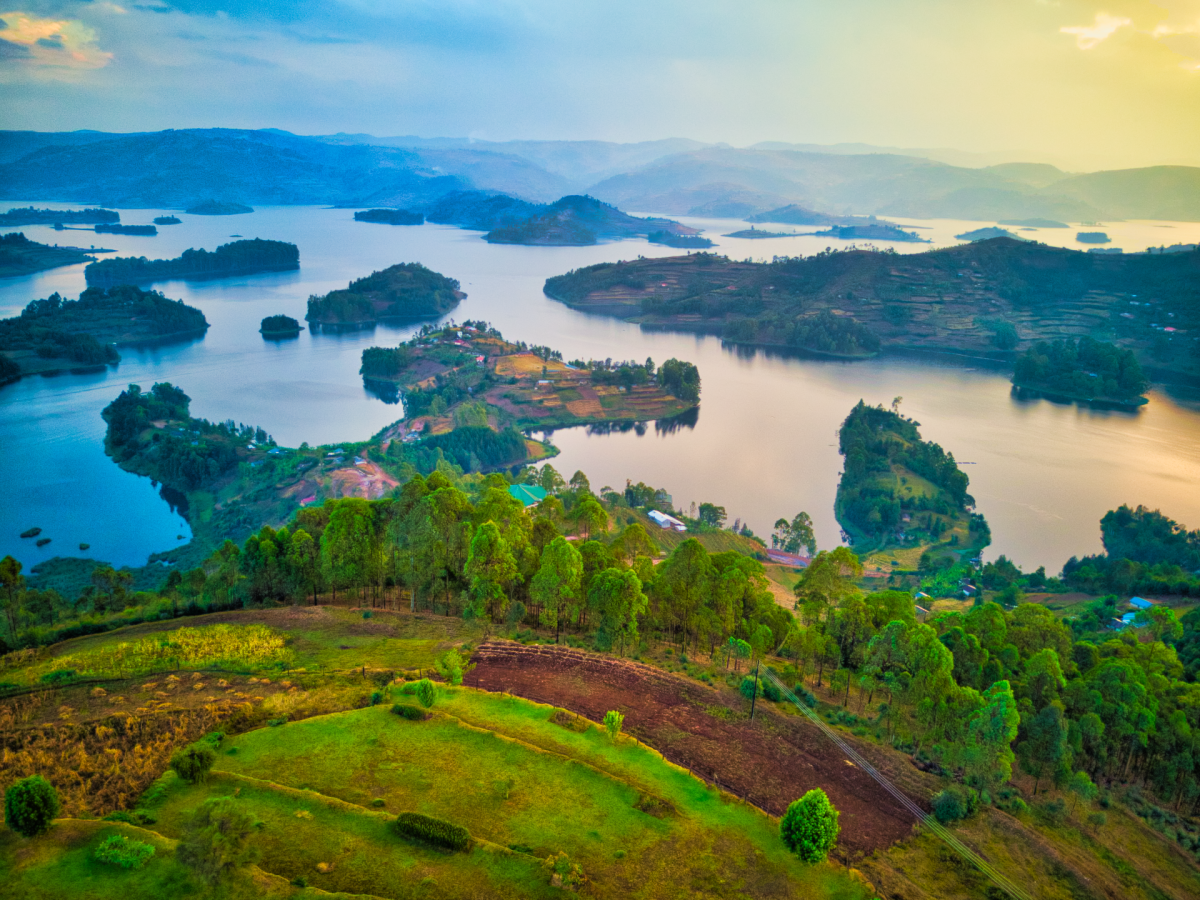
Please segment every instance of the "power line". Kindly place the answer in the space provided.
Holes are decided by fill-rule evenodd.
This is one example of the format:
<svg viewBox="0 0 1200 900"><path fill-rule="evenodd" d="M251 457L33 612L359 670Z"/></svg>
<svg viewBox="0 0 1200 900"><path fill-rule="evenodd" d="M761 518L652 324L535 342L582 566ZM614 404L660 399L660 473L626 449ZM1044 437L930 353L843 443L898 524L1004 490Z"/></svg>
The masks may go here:
<svg viewBox="0 0 1200 900"><path fill-rule="evenodd" d="M812 709L797 699L796 695L768 668L763 675L768 679L856 765L862 769L876 781L911 814L921 824L927 828L959 855L974 865L995 884L1016 900L1035 900L1032 896L1013 883L968 847L932 816L925 813L921 808L880 773L833 729L828 726Z"/></svg>

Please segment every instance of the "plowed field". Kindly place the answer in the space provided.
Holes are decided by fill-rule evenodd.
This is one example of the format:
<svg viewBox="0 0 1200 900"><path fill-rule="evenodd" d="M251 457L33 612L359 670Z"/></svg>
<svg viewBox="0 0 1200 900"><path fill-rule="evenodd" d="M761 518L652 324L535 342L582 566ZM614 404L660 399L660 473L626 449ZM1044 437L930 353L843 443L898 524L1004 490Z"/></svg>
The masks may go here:
<svg viewBox="0 0 1200 900"><path fill-rule="evenodd" d="M744 702L731 691L718 691L642 664L560 647L528 646L501 641L483 643L474 657L475 667L464 680L469 685L493 691L502 691L565 708L598 722L610 708L625 713L625 731L657 749L668 759L779 817L790 802L815 786L823 788L841 812L840 850L852 855L887 846L910 835L914 819L868 775L849 762L814 726L799 718L781 715L762 703L753 722L728 710L740 711ZM859 745L858 750L923 806L927 806L920 773L896 755L887 755L868 745Z"/></svg>

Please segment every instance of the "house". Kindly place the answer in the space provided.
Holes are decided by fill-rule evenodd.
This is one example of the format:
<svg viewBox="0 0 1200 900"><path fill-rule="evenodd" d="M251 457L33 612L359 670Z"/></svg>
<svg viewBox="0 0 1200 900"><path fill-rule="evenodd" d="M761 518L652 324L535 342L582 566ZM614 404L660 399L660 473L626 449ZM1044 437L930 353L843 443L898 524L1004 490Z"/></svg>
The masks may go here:
<svg viewBox="0 0 1200 900"><path fill-rule="evenodd" d="M807 567L811 561L811 558L774 549L768 549L765 553L771 562L797 569L803 569Z"/></svg>
<svg viewBox="0 0 1200 900"><path fill-rule="evenodd" d="M1154 604L1153 602L1139 597L1132 597L1129 602L1131 606L1138 610L1150 609Z"/></svg>
<svg viewBox="0 0 1200 900"><path fill-rule="evenodd" d="M548 492L539 486L526 484L514 484L509 487L509 494L519 501L527 508L536 505L546 498Z"/></svg>
<svg viewBox="0 0 1200 900"><path fill-rule="evenodd" d="M688 529L685 524L674 517L652 509L647 514L649 518L665 530L671 529L680 532L684 532Z"/></svg>

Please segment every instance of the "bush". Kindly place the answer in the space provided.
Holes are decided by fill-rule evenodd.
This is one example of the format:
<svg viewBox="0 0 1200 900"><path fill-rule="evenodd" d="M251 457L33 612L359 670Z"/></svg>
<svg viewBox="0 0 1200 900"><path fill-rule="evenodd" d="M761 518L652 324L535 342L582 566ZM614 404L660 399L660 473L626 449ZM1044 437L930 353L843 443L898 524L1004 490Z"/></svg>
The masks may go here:
<svg viewBox="0 0 1200 900"><path fill-rule="evenodd" d="M968 805L962 791L956 787L948 787L934 796L932 803L934 816L943 824L950 824L965 818L968 813Z"/></svg>
<svg viewBox="0 0 1200 900"><path fill-rule="evenodd" d="M428 715L425 711L417 707L405 704L397 703L392 706L391 712L405 719L413 721L424 721Z"/></svg>
<svg viewBox="0 0 1200 900"><path fill-rule="evenodd" d="M215 761L215 753L210 745L204 742L198 742L175 752L170 761L169 766L184 781L194 784L203 782L206 778Z"/></svg>
<svg viewBox="0 0 1200 900"><path fill-rule="evenodd" d="M33 775L19 781L10 786L5 793L5 817L9 827L26 837L33 837L47 830L59 812L60 806L55 788L40 775Z"/></svg>
<svg viewBox="0 0 1200 900"><path fill-rule="evenodd" d="M121 822L137 826L145 826L157 824L157 819L153 816L139 810L129 811L123 811L120 810L109 813L103 817L103 821L114 821Z"/></svg>
<svg viewBox="0 0 1200 900"><path fill-rule="evenodd" d="M395 821L394 828L402 836L427 842L456 851L464 850L468 847L470 840L469 832L463 827L442 820L416 813L407 812L399 815Z"/></svg>
<svg viewBox="0 0 1200 900"><path fill-rule="evenodd" d="M383 702L384 696L383 692L376 690L371 693L369 702L371 706L376 706Z"/></svg>
<svg viewBox="0 0 1200 900"><path fill-rule="evenodd" d="M780 702L783 698L782 693L773 681L761 681L761 694L767 699L774 702Z"/></svg>
<svg viewBox="0 0 1200 900"><path fill-rule="evenodd" d="M142 867L155 853L155 848L147 843L130 839L123 835L111 835L102 842L93 854L94 859L100 862L115 865L125 869L136 869Z"/></svg>
<svg viewBox="0 0 1200 900"><path fill-rule="evenodd" d="M1107 817L1105 813L1097 811L1089 814L1087 818L1088 823L1094 831L1107 824Z"/></svg>
<svg viewBox="0 0 1200 900"><path fill-rule="evenodd" d="M251 861L254 855L247 843L256 825L253 817L241 808L233 797L215 797L200 804L185 823L183 838L175 851L178 860L193 871L208 884L213 885L223 880L239 867Z"/></svg>
<svg viewBox="0 0 1200 900"><path fill-rule="evenodd" d="M436 665L439 673L448 684L461 686L463 678L463 662L457 650L452 649L445 652L438 657Z"/></svg>
<svg viewBox="0 0 1200 900"><path fill-rule="evenodd" d="M435 687L432 681L428 679L421 679L416 686L416 697L423 707L428 709L434 704L436 697L436 692Z"/></svg>
<svg viewBox="0 0 1200 900"><path fill-rule="evenodd" d="M784 844L804 862L813 863L823 861L835 845L840 829L838 822L839 814L821 788L814 788L789 805L780 823L780 834Z"/></svg>
<svg viewBox="0 0 1200 900"><path fill-rule="evenodd" d="M757 687L758 694L762 695L762 686L761 681L756 682L755 678L751 676L745 676L739 687L739 691L743 697L749 700L753 698Z"/></svg>
<svg viewBox="0 0 1200 900"><path fill-rule="evenodd" d="M57 686L72 682L77 676L75 669L62 669L44 673L39 680L44 683Z"/></svg>
<svg viewBox="0 0 1200 900"><path fill-rule="evenodd" d="M619 712L614 710L609 710L605 715L603 722L604 727L610 739L614 741L621 731L623 726L624 715Z"/></svg>

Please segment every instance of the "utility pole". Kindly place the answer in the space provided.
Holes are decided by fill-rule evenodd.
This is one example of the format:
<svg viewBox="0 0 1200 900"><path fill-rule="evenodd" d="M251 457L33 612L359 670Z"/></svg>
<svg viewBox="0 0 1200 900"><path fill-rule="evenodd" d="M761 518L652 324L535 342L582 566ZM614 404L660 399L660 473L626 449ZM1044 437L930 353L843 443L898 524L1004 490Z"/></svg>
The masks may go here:
<svg viewBox="0 0 1200 900"><path fill-rule="evenodd" d="M753 720L755 711L757 692L757 688L759 683L759 669L761 665L761 657L756 665L753 684L752 697L752 704L750 716L750 719Z"/></svg>

